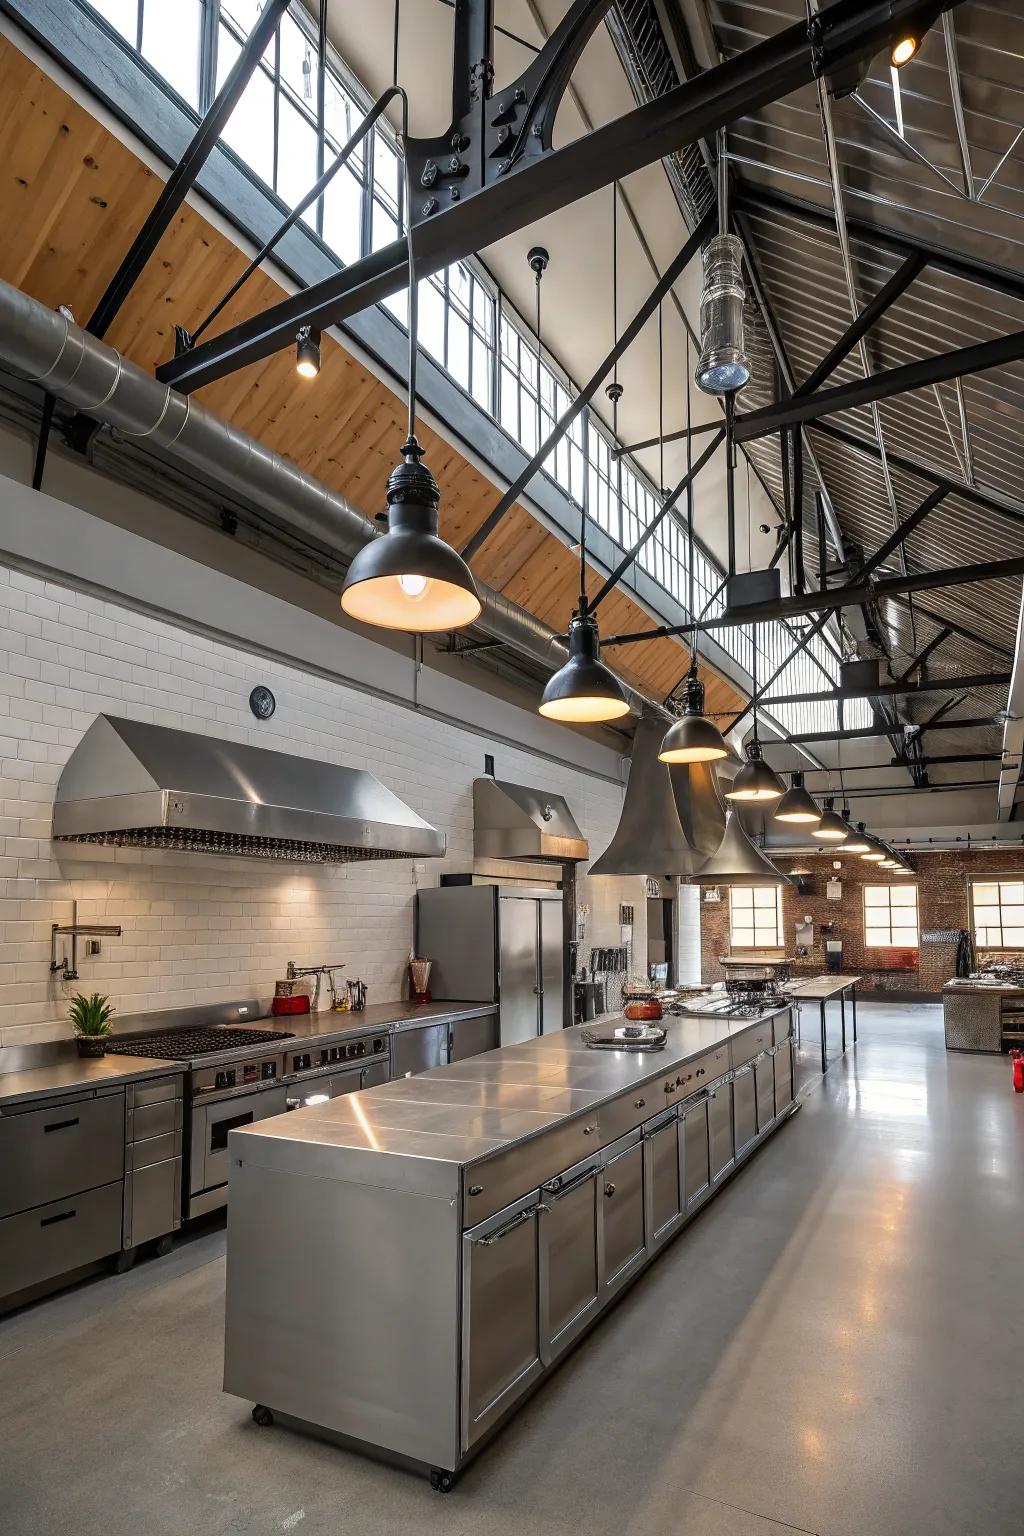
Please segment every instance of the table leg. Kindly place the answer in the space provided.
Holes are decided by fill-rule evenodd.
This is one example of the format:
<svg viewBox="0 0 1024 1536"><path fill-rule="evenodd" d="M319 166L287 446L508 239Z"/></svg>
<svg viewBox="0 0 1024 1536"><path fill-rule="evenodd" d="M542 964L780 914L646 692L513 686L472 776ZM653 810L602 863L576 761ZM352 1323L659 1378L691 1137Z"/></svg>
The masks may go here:
<svg viewBox="0 0 1024 1536"><path fill-rule="evenodd" d="M856 984L853 984L850 989L852 1010L853 1036L854 1043L857 1044L857 1003Z"/></svg>
<svg viewBox="0 0 1024 1536"><path fill-rule="evenodd" d="M845 990L840 992L841 1026L841 1030L842 1050L845 1055L846 1049L846 1027L845 1004Z"/></svg>
<svg viewBox="0 0 1024 1536"><path fill-rule="evenodd" d="M820 1002L821 1057L821 1067L823 1076L827 1069L826 1040L826 1005L823 998Z"/></svg>

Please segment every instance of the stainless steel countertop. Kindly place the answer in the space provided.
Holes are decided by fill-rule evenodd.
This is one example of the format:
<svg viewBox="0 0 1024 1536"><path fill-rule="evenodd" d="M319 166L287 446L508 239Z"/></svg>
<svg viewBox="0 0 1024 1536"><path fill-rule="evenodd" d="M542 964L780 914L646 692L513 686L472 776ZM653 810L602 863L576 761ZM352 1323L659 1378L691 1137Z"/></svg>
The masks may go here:
<svg viewBox="0 0 1024 1536"><path fill-rule="evenodd" d="M788 1003L752 1020L695 1015L663 1020L668 1036L665 1050L649 1053L589 1050L582 1041L580 1026L513 1046L486 1052L463 1061L274 1118L231 1133L234 1152L248 1160L276 1162L274 1142L303 1152L303 1172L339 1175L341 1149L373 1154L386 1153L461 1167L594 1108L630 1088L650 1082L790 1010ZM360 1158L364 1182L377 1182Z"/></svg>
<svg viewBox="0 0 1024 1536"><path fill-rule="evenodd" d="M99 1058L81 1058L76 1055L36 1068L0 1074L0 1115L5 1107L37 1097L41 1100L77 1091L109 1086L121 1086L129 1082L172 1073L183 1074L187 1067L181 1062L119 1056L106 1056Z"/></svg>
<svg viewBox="0 0 1024 1536"><path fill-rule="evenodd" d="M416 1005L401 1001L369 1005L361 1011L337 1012L327 1009L304 1015L268 1016L244 1022L246 1028L290 1031L297 1039L310 1040L350 1031L357 1033L394 1032L420 1027L445 1019L480 1016L498 1010L499 1003L462 1000L440 1000L428 1004Z"/></svg>
<svg viewBox="0 0 1024 1536"><path fill-rule="evenodd" d="M954 990L999 996L1004 994L1009 995L1024 993L1024 988L1004 981L986 982L980 980L967 978L953 978L944 984L943 991Z"/></svg>

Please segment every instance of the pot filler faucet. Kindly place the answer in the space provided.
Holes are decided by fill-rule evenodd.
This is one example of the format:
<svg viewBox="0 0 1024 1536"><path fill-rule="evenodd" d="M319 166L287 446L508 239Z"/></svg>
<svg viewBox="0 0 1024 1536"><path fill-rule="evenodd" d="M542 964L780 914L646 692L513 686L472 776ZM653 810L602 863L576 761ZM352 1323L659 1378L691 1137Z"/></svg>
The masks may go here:
<svg viewBox="0 0 1024 1536"><path fill-rule="evenodd" d="M306 967L298 967L290 960L286 967L286 980L296 980L305 976L316 976L315 990L311 1001L311 1011L317 1012L323 979L326 974L330 992L332 1009L336 1007L337 995L334 972L345 969L345 963L329 964Z"/></svg>

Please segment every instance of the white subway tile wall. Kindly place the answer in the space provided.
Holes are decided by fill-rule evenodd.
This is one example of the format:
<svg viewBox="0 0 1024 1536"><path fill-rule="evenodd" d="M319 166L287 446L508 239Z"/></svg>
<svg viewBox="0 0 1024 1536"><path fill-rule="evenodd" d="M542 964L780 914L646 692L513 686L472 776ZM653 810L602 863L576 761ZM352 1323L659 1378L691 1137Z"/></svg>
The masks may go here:
<svg viewBox="0 0 1024 1536"><path fill-rule="evenodd" d="M436 885L441 869L472 869L472 784L491 750L501 776L565 795L597 857L613 834L622 802L618 786L389 703L289 665L265 659L111 602L0 565L0 1045L66 1036L67 993L78 990L107 992L121 1014L248 997L268 997L290 958L301 964L340 960L369 985L371 1000L390 1001L403 994L416 884ZM405 860L326 868L139 850L87 849L50 842L52 800L62 767L94 717L103 711L368 769L448 837L446 861L426 861L419 873ZM100 956L79 958L80 982L64 987L49 973L51 924L69 922L77 898L80 921L121 924L122 938L104 938ZM579 900L591 903L584 947L618 943L618 902L633 902L639 920L645 908L639 878L580 880ZM269 722L256 722L248 708L249 691L259 681L274 690L278 710ZM523 866L488 866L486 872L524 878ZM643 956L644 933L637 928L636 954Z"/></svg>

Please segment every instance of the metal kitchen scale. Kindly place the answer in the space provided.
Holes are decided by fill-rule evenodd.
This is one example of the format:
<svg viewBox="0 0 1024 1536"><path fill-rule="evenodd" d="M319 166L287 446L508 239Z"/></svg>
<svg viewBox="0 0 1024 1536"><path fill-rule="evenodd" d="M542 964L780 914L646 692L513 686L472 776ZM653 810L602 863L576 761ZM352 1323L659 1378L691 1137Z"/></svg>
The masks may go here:
<svg viewBox="0 0 1024 1536"><path fill-rule="evenodd" d="M586 1047L597 1050L615 1050L637 1052L657 1051L665 1047L667 1036L666 1028L647 1022L636 1022L623 1024L603 1024L584 1027L580 1032Z"/></svg>

